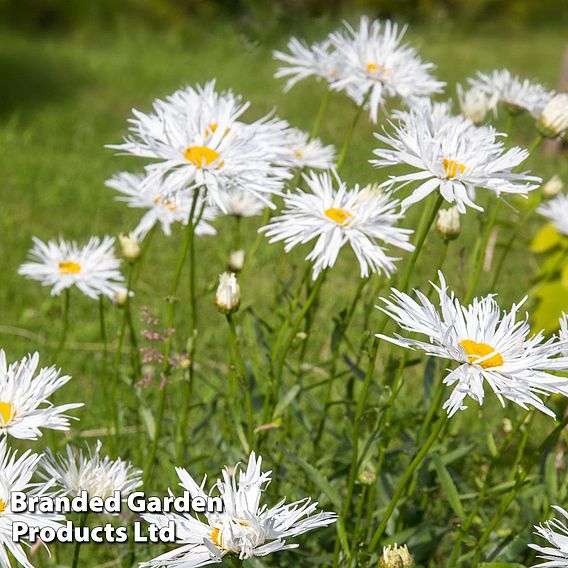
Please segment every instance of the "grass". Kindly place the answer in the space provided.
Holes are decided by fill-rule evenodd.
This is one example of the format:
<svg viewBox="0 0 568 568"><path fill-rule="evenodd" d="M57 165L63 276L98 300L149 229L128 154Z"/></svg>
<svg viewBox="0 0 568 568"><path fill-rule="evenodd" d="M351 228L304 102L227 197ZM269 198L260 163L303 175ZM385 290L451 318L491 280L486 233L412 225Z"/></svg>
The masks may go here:
<svg viewBox="0 0 568 568"><path fill-rule="evenodd" d="M115 201L103 182L119 169L139 169L137 160L113 155L104 145L121 140L131 108L149 109L153 98L164 96L180 86L217 78L219 88L232 88L253 102L249 117L257 117L275 108L280 116L309 131L324 87L309 82L284 95L272 75L276 66L270 55L271 48L284 46L287 33L274 37L271 45L255 43L228 24L193 25L188 33L161 33L138 29L58 38L17 36L4 30L0 35L0 141L2 168L0 232L2 239L0 302L2 309L0 344L11 360L39 348L47 364L61 326L62 298L50 298L47 290L16 275L34 236L47 239L59 236L83 241L91 235L126 233L137 221L138 213ZM184 462L194 472L216 471L219 465L243 459L243 451L231 433L230 403L218 394L227 392L227 328L211 303L218 273L224 271L233 236L229 220L217 222L219 237L199 239L198 248L198 281L200 312L199 383L190 412L191 435ZM452 94L455 83L480 70L505 67L554 87L557 82L566 37L559 31L498 34L418 29L408 34L426 58L438 64L437 76L448 82ZM68 437L101 437L109 376L101 376L101 351L96 304L74 293L71 302L70 348L56 362L75 379L59 394L58 402L81 400L89 405L78 413L81 420ZM285 306L292 281L304 270L303 251L284 256L281 246L262 244L256 266L242 280L245 348L255 350L260 329L279 325L272 306ZM355 259L344 254L325 286L307 358L315 366L304 378L304 388L315 385L327 365L334 319L352 298L355 286ZM292 417L285 431L275 430L269 434L266 448L268 465L293 480L304 474L291 455L310 456L307 432L314 428L310 416L321 409L322 388L309 388L291 407ZM163 318L166 294L181 241L179 229L171 238L155 235L134 302L135 315L146 304ZM411 451L410 430L424 411L415 387L424 376L426 390L432 369L414 365L400 395L400 408L394 415L393 427L402 433L389 448L390 471L396 471L405 452ZM470 444L485 456L489 439L502 435L502 417L514 417L516 410L494 413L498 405L490 403L485 407L491 419L461 439L459 433L478 423L476 408L454 420L451 450ZM334 454L322 447L316 465L334 482L344 474L350 425L344 423L347 410L338 404L333 410L334 422L325 436ZM343 174L350 183L382 182L384 174L368 164L374 144L372 124L359 124ZM513 250L499 293L505 305L523 296L538 260L527 256L522 243ZM396 522L421 561L435 565L437 540L444 538L450 527L434 526L427 530L407 511L408 518ZM464 265L470 257L478 223L476 213L463 218L464 230L459 240L451 244L451 259L446 270L450 284L462 293L465 283ZM334 95L320 134L323 141L339 145L355 111L341 95ZM158 394L155 383L134 399L125 382L120 388L124 424L135 430L143 427L144 409L152 409ZM466 453L455 466L461 491L475 495L480 458ZM362 333L377 327L370 288L366 293L364 309L357 312L351 337L355 352ZM153 491L162 492L173 483L173 450L166 434ZM568 167L562 157L537 155L527 164L537 175L568 174ZM516 538L526 539L527 528L540 514L533 509L512 526L506 554L515 557ZM282 554L281 565L320 565L326 559L308 555L317 546L306 542L300 557ZM136 435L126 433L121 454L142 466L145 451ZM113 559L117 549L90 547L83 551L90 567ZM279 485L290 498L302 497L308 488L318 494L312 479L298 486L288 481ZM175 383L168 400L166 432L173 433L176 420L176 394L182 386ZM188 309L184 293L178 314L177 348L182 350ZM532 138L530 121L522 117L515 126L515 138L528 146ZM413 274L412 285L423 287L433 275L431 262ZM252 244L259 219L248 221L244 237L245 249ZM108 315L110 336L115 337L120 314L113 306ZM435 236L426 244L428 257L437 258L441 242ZM374 390L369 420L384 401L384 393ZM329 552L334 533L330 529L319 537ZM380 500L393 482L387 473L379 489ZM263 373L264 355L261 345L254 364ZM49 436L50 443L58 447L66 441L63 435ZM436 518L443 517L448 505L434 504ZM549 429L539 417L534 431ZM416 226L417 206L407 224ZM475 522L474 533L484 521L484 512ZM426 485L432 476L431 469L423 473ZM320 495L323 506L331 506L325 495ZM506 455L502 464L502 476L506 476ZM421 528L404 534L403 527ZM41 553L45 565L54 564ZM60 559L64 561L67 553L61 548ZM536 499L528 492L522 499ZM350 373L342 360L342 372ZM383 369L386 355L378 361ZM506 212L502 221L515 214Z"/></svg>

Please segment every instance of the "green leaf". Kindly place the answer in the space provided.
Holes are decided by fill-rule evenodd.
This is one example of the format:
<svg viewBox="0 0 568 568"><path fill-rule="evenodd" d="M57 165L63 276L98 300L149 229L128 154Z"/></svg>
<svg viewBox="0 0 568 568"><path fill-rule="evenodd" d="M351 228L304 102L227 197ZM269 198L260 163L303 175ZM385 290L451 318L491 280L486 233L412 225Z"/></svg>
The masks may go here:
<svg viewBox="0 0 568 568"><path fill-rule="evenodd" d="M449 472L446 468L438 454L434 454L432 458L434 466L438 475L441 486L447 498L450 505L457 516L463 521L465 521L466 517L460 498L458 491Z"/></svg>
<svg viewBox="0 0 568 568"><path fill-rule="evenodd" d="M559 322L559 318L562 312L568 312L568 292L561 282L557 281L546 284L539 288L536 294L539 299L538 305L534 312L534 329L538 331L543 329L547 332L555 332L558 328Z"/></svg>
<svg viewBox="0 0 568 568"><path fill-rule="evenodd" d="M325 476L313 466L303 459L296 456L292 453L284 449L284 452L288 458L299 466L306 474L309 479L326 495L337 510L340 510L342 506L342 501L337 491Z"/></svg>
<svg viewBox="0 0 568 568"><path fill-rule="evenodd" d="M301 385L294 385L280 400L276 406L274 414L275 418L281 416L286 408L291 404L301 391Z"/></svg>
<svg viewBox="0 0 568 568"><path fill-rule="evenodd" d="M560 234L553 225L547 224L538 231L531 243L531 251L538 253L542 253L550 250L561 243L562 238Z"/></svg>

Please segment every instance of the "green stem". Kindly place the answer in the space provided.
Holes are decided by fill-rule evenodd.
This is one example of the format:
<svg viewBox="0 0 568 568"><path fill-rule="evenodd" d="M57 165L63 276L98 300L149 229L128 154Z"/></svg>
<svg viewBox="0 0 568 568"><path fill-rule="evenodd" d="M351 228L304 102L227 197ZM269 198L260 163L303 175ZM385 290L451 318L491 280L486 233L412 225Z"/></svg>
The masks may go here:
<svg viewBox="0 0 568 568"><path fill-rule="evenodd" d="M429 231L435 220L439 210L444 200L442 195L438 193L436 200L424 222L419 227L416 238L415 248L407 264L405 272L401 281L398 286L398 289L403 292L407 291L412 273Z"/></svg>
<svg viewBox="0 0 568 568"><path fill-rule="evenodd" d="M381 523L375 532L372 538L369 549L371 553L376 549L400 498L404 492L415 471L419 468L428 454L448 420L447 413L444 412L433 429L422 447L412 460L404 472L386 511L382 517Z"/></svg>
<svg viewBox="0 0 568 568"><path fill-rule="evenodd" d="M529 149L529 154L533 154L540 146L544 140L544 139L543 135L539 133L531 145Z"/></svg>
<svg viewBox="0 0 568 568"><path fill-rule="evenodd" d="M188 354L189 362L188 375L187 380L182 383L184 389L178 430L177 433L176 455L181 459L183 450L186 446L187 436L187 427L189 416L189 410L195 378L195 357L197 338L197 307L196 294L195 271L196 260L195 249L195 229L202 218L205 205L204 201L201 208L196 218L194 206L192 209L188 223L188 227L189 283L190 309L189 327L190 325L190 334ZM194 200L196 205L198 198Z"/></svg>
<svg viewBox="0 0 568 568"><path fill-rule="evenodd" d="M369 90L364 99L362 103L357 108L356 112L347 132L338 155L336 166L337 171L341 170L346 158L349 147L356 127L360 119L363 112L365 106L369 98L371 90Z"/></svg>
<svg viewBox="0 0 568 568"><path fill-rule="evenodd" d="M98 304L99 310L99 320L100 334L103 347L102 362L102 372L101 383L106 385L108 378L108 345L106 329L105 313L104 296L100 295ZM113 396L113 400L109 400L109 396L104 396L107 418L110 416L110 420L112 421L112 443L113 451L116 453L118 449L118 408L115 414L115 408L117 408L117 404ZM110 382L111 392L113 387L112 383L113 379L111 378Z"/></svg>
<svg viewBox="0 0 568 568"><path fill-rule="evenodd" d="M269 406L269 411L265 417L265 423L271 419L273 412L278 400L283 370L286 358L298 331L305 317L316 298L327 273L327 270L323 270L316 280L309 295L294 322L276 362L276 367L274 371L272 394L271 395L271 403Z"/></svg>
<svg viewBox="0 0 568 568"><path fill-rule="evenodd" d="M64 291L64 301L62 321L62 328L59 342L54 355L54 362L56 363L66 343L69 325L69 318L70 296L70 289L66 288Z"/></svg>
<svg viewBox="0 0 568 568"><path fill-rule="evenodd" d="M509 239L503 248L497 264L494 276L491 283L490 289L495 290L501 274L505 262L513 245L521 234L526 224L529 220L534 212L541 202L542 199L540 195L535 200L533 205L531 205L513 231Z"/></svg>
<svg viewBox="0 0 568 568"><path fill-rule="evenodd" d="M177 301L176 297L182 272L190 243L192 240L195 227L193 221L200 191L199 187L195 191L183 242L175 273L170 287L169 300L169 308L166 327L172 329L174 322ZM143 481L144 487L147 487L150 480L160 438L162 429L165 406L167 381L160 390L158 402L154 436L151 442L150 448L143 476ZM166 380L170 370L170 357L172 342L172 333L169 333L164 345L162 374Z"/></svg>
<svg viewBox="0 0 568 568"><path fill-rule="evenodd" d="M327 87L326 90L321 100L317 115L313 124L310 135L310 141L317 137L319 131L324 117L326 113L329 104L330 96L330 91Z"/></svg>
<svg viewBox="0 0 568 568"><path fill-rule="evenodd" d="M472 299L480 279L486 254L489 239L497 218L500 204L500 200L498 198L493 204L487 224L480 243L481 243L476 255L476 259L473 271L471 272L466 293L464 300L464 304L468 304Z"/></svg>
<svg viewBox="0 0 568 568"><path fill-rule="evenodd" d="M254 437L254 428L252 404L251 392L251 388L246 367L242 353L241 344L234 320L231 314L227 314L226 318L229 326L229 333L234 356L237 364L237 374L241 388L242 388L245 400L245 405L247 421L247 438L249 449L253 449Z"/></svg>
<svg viewBox="0 0 568 568"><path fill-rule="evenodd" d="M74 548L72 566L72 568L77 568L78 566L80 554L81 546L82 542L78 539L75 543ZM79 524L79 528L85 527L88 513L82 513L80 519Z"/></svg>

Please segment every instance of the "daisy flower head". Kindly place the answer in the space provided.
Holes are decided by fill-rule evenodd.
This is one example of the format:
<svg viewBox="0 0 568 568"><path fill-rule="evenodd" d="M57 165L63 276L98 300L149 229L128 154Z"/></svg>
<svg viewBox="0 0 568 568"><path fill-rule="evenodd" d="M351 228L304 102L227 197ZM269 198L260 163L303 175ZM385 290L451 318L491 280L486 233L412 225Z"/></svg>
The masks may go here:
<svg viewBox="0 0 568 568"><path fill-rule="evenodd" d="M397 97L411 107L416 101L442 92L445 83L436 80L430 73L434 66L421 60L414 48L402 42L407 28L399 29L397 24L390 22L371 21L363 16L357 29L345 23L345 29L330 35L330 41L337 52L342 54L344 66L343 72L332 84L333 89L345 91L359 105L364 104L369 111L372 122L377 122L379 109L389 97Z"/></svg>
<svg viewBox="0 0 568 568"><path fill-rule="evenodd" d="M69 417L65 413L72 409L82 407L83 403L75 403L55 406L49 401L49 397L58 389L66 384L72 378L68 376L60 376L60 371L54 367L37 369L39 362L39 356L37 352L33 355L25 357L19 361L7 364L5 352L0 349L0 433L21 439L30 439L34 440L42 436L41 428L47 428L57 430L69 430Z"/></svg>
<svg viewBox="0 0 568 568"><path fill-rule="evenodd" d="M472 87L466 91L462 86L458 84L457 87L457 93L461 112L463 116L471 120L474 124L478 125L484 122L488 111L492 109L491 99L484 89L477 86Z"/></svg>
<svg viewBox="0 0 568 568"><path fill-rule="evenodd" d="M219 200L222 204L222 208L218 212L226 215L230 215L236 217L251 217L259 215L266 209L267 205L266 200L261 200L251 193L241 189L232 187L234 188L228 188L219 192Z"/></svg>
<svg viewBox="0 0 568 568"><path fill-rule="evenodd" d="M549 201L538 207L537 212L546 218L556 229L560 233L565 236L568 236L568 195L560 194Z"/></svg>
<svg viewBox="0 0 568 568"><path fill-rule="evenodd" d="M526 79L522 79L512 74L509 70L495 70L489 74L478 72L476 77L467 79L472 88L482 90L489 98L489 107L496 112L498 103L502 103L511 114L518 114L522 112L527 112L537 118L552 96L552 93L539 83L533 83Z"/></svg>
<svg viewBox="0 0 568 568"><path fill-rule="evenodd" d="M93 452L90 448L86 454L67 445L65 454L53 455L48 448L42 463L42 476L53 481L58 494L67 495L73 497L80 495L82 491L86 491L90 497L95 496L105 499L113 495L114 491L119 491L124 498L129 494L142 485L140 470L134 468L130 462L119 459L113 460L108 456L101 456L101 443L99 440Z"/></svg>
<svg viewBox="0 0 568 568"><path fill-rule="evenodd" d="M59 242L51 240L46 243L33 236L34 245L29 253L30 261L21 265L17 273L31 280L39 281L43 286L51 286L51 296L59 295L63 290L76 286L83 294L95 300L104 295L113 301L118 292L125 292L124 279L119 270L121 260L114 255L114 239L106 235L102 240L97 237L92 237L85 246L79 246L75 241L66 241L60 237Z"/></svg>
<svg viewBox="0 0 568 568"><path fill-rule="evenodd" d="M533 568L568 568L568 528L563 520L553 519L535 527L535 534L549 542L549 546L542 546L534 544L529 544L530 547L540 553L539 556L544 562L534 565ZM561 515L564 519L568 519L568 512L564 509L558 506L553 506L554 510Z"/></svg>
<svg viewBox="0 0 568 568"><path fill-rule="evenodd" d="M290 167L301 168L320 169L324 170L332 168L335 164L336 154L335 149L333 145L324 145L318 138L310 139L308 134L298 129L292 128L288 130L286 145L289 150L290 154L288 158Z"/></svg>
<svg viewBox="0 0 568 568"><path fill-rule="evenodd" d="M36 513L24 512L16 513L11 510L11 495L15 492L23 492L29 497L40 497L49 495L50 484L31 482L42 456L32 453L29 449L18 457L17 452L10 451L7 447L6 438L0 442L0 567L5 568L10 568L12 564L9 558L9 553L17 561L18 565L27 568L33 568L27 557L21 544L14 542L12 532L12 525L16 522L39 528L49 527L55 530L61 527L61 522L65 518L61 515L35 512Z"/></svg>
<svg viewBox="0 0 568 568"><path fill-rule="evenodd" d="M186 89L176 92L167 99L154 101L153 112L147 114L134 110L134 117L130 121L130 135L123 144L109 146L124 153L154 160L146 167L148 174L143 182L143 186L152 186L160 179L165 194L168 198L180 191L198 187L206 190L208 204L222 206L218 198L219 190L235 186L268 201L268 197L281 191L284 181L291 176L287 168L280 163L284 145L284 123L267 116L249 125L239 120L247 105L230 92L212 96L209 88Z"/></svg>
<svg viewBox="0 0 568 568"><path fill-rule="evenodd" d="M159 225L166 236L171 236L171 225L178 222L187 225L192 208L194 192L188 189L180 191L173 195L168 195L161 180L157 179L151 184L145 184L145 175L121 172L106 181L106 185L120 194L118 200L126 202L129 207L147 210L132 233L141 241L155 225ZM199 196L194 212L194 222L201 212L202 213L195 231L195 235L216 235L216 229L207 222L214 220L217 214L216 209L204 203L204 196Z"/></svg>
<svg viewBox="0 0 568 568"><path fill-rule="evenodd" d="M223 558L229 554L244 560L298 547L286 540L316 529L327 526L336 520L335 513L317 512L317 502L312 503L309 497L286 505L284 498L272 507L261 504L262 496L271 480L271 472L261 471L262 459L252 452L245 470L238 465L234 468L225 468L210 493L218 493L224 506L220 512L206 513L203 521L192 516L178 514L142 515L145 520L158 526L166 526L172 520L175 524L179 547L140 565L144 567L195 567L224 562ZM182 489L189 491L192 498L198 497L209 498L204 489L206 479L199 485L184 468L176 468Z"/></svg>
<svg viewBox="0 0 568 568"><path fill-rule="evenodd" d="M568 93L560 93L555 95L551 98L543 109L538 120L537 125L542 135L548 138L556 138L564 136L568 131Z"/></svg>
<svg viewBox="0 0 568 568"><path fill-rule="evenodd" d="M499 196L503 194L516 194L526 197L528 192L538 187L541 179L524 173L516 173L511 171L528 157L528 151L517 147L506 149L493 127L476 127L471 121L460 116L442 118L435 122L426 104L419 109L407 114L406 119L398 124L391 123L393 134L374 134L384 146L373 151L377 159L369 161L376 167L382 168L403 163L417 171L407 174L391 176L384 186L388 191L397 191L415 182L419 184L401 204L404 209L438 191L446 201L456 205L460 213L465 213L467 207L484 210L473 201L476 188L485 188Z"/></svg>
<svg viewBox="0 0 568 568"><path fill-rule="evenodd" d="M561 342L556 338L545 340L542 331L532 336L527 318L518 318L522 304L513 304L509 312L500 309L493 295L474 299L469 306L462 306L453 292L449 292L443 275L439 272L440 286L434 286L438 296L438 305L434 305L422 292L416 291L417 299L393 288L390 299L381 298L386 307L376 306L395 321L403 331L428 336L428 341L409 339L395 333L393 338L382 335L377 336L405 348L424 350L428 355L452 360L458 363L458 367L450 372L444 379L443 383L454 388L444 406L450 416L465 408L464 401L467 395L482 406L484 399L484 383L488 384L503 406L507 399L526 409L531 405L544 413L554 417L554 412L545 406L539 395L547 395L551 393L568 395L568 379L552 375L550 371L567 370L568 359L557 356Z"/></svg>
<svg viewBox="0 0 568 568"><path fill-rule="evenodd" d="M337 52L329 40L310 45L296 38L291 38L287 45L288 53L277 50L273 52L273 57L285 64L276 71L273 77L287 79L284 88L284 93L288 91L299 82L309 77L313 77L330 83L338 78L343 69L341 53Z"/></svg>
<svg viewBox="0 0 568 568"><path fill-rule="evenodd" d="M334 265L343 245L349 245L359 261L361 277L366 277L371 273L383 273L390 275L395 269L396 259L387 255L384 245L391 245L409 251L414 249L409 240L412 230L397 227L396 223L402 218L398 201L392 200L375 186L360 189L358 185L348 190L346 185L336 174L332 177L329 173L317 174L313 172L303 176L310 191L297 190L284 196L284 209L281 215L274 217L270 223L260 229L273 242L284 241L286 253L296 246L315 240L315 246L305 259L313 263L313 279L317 278L321 271Z"/></svg>

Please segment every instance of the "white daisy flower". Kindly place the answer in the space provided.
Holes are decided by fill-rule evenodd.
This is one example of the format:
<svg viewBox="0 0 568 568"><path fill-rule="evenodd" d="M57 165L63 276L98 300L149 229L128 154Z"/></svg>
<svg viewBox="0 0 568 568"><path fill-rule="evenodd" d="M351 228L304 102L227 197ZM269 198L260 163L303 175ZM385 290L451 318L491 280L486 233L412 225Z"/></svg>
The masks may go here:
<svg viewBox="0 0 568 568"><path fill-rule="evenodd" d="M419 58L415 49L401 42L407 28L399 29L396 23L389 22L372 21L362 16L358 29L354 29L346 23L346 30L330 34L331 45L343 56L345 68L339 78L331 84L336 90L344 90L359 106L367 98L366 108L370 111L370 117L373 122L377 122L379 109L388 97L398 97L411 107L420 99L442 92L445 83L438 81L429 74L434 64L424 62Z"/></svg>
<svg viewBox="0 0 568 568"><path fill-rule="evenodd" d="M413 246L408 240L413 231L394 226L403 216L398 210L399 202L391 200L373 185L361 190L357 185L350 191L335 173L335 180L329 173L303 175L310 192L298 190L283 197L285 207L281 215L276 217L266 226L259 229L273 242L284 241L286 252L301 244L316 240L315 246L305 259L314 263L313 274L314 281L321 271L335 265L340 249L348 243L359 261L361 277L366 277L372 272L391 274L395 269L394 261L399 260L386 254L384 245L392 245L407 251L413 250Z"/></svg>
<svg viewBox="0 0 568 568"><path fill-rule="evenodd" d="M488 94L480 87L473 87L466 91L459 83L457 86L457 93L462 115L470 120L477 125L483 123L489 110L492 108L491 100Z"/></svg>
<svg viewBox="0 0 568 568"><path fill-rule="evenodd" d="M218 196L222 206L220 213L237 217L250 217L260 215L266 209L267 205L266 201L257 198L249 192L236 188L228 188L230 189L220 191Z"/></svg>
<svg viewBox="0 0 568 568"><path fill-rule="evenodd" d="M83 403L75 403L55 406L48 400L51 395L70 380L70 376L60 376L60 371L54 367L42 368L36 373L39 361L38 353L8 365L4 351L0 349L0 433L21 439L36 439L42 436L41 428L47 428L57 430L69 430L69 417L65 413L69 410L82 407Z"/></svg>
<svg viewBox="0 0 568 568"><path fill-rule="evenodd" d="M226 467L222 473L222 480L218 480L214 487L224 503L223 512L205 514L205 522L189 515L170 514L152 515L142 515L147 522L160 526L167 526L172 520L175 524L179 547L140 565L144 567L167 567L192 568L221 562L227 554L238 556L242 560L265 556L274 552L296 548L298 544L288 544L285 540L335 522L336 514L323 512L316 513L317 505L308 498L288 504L282 499L274 506L261 505L261 497L271 480L270 472L261 472L262 457L258 457L252 452L245 471L237 466L230 471ZM207 498L204 488L206 479L199 486L185 469L176 468L181 487L190 492L192 498L198 497Z"/></svg>
<svg viewBox="0 0 568 568"><path fill-rule="evenodd" d="M119 459L113 460L108 456L101 457L101 442L97 441L94 452L89 449L88 453L75 449L70 446L66 446L66 454L58 454L54 456L49 448L41 465L43 469L41 475L47 479L52 479L59 494L67 495L73 497L80 495L82 491L86 491L90 497L97 496L105 499L113 495L114 491L119 491L123 498L142 485L140 470L134 468L130 462Z"/></svg>
<svg viewBox="0 0 568 568"><path fill-rule="evenodd" d="M116 199L127 202L128 206L133 208L148 209L133 232L141 241L155 225L159 224L165 236L171 236L171 225L177 222L187 225L193 202L193 192L189 190L182 190L173 195L167 195L162 183L157 179L153 185L144 184L144 174L134 174L122 171L106 181L106 185L122 195ZM195 235L217 235L217 230L207 222L214 220L217 214L215 208L209 206L205 206L200 220L195 230ZM199 215L205 198L201 197L195 209L195 218Z"/></svg>
<svg viewBox="0 0 568 568"><path fill-rule="evenodd" d="M568 93L560 93L555 95L551 98L543 109L537 124L544 137L555 138L565 135L568 131Z"/></svg>
<svg viewBox="0 0 568 568"><path fill-rule="evenodd" d="M511 171L529 156L526 150L516 147L505 150L503 142L497 140L498 133L491 127L477 127L469 120L462 117L449 117L434 121L426 105L419 110L408 114L406 120L397 125L391 124L395 132L391 135L375 134L376 138L390 148L379 148L373 152L379 159L370 161L376 167L388 167L399 164L405 164L417 170L413 173L393 176L383 186L388 189L396 191L414 182L419 182L418 187L401 203L404 209L438 190L445 200L456 205L460 213L464 213L467 207L484 210L473 201L475 188L484 188L494 192L498 197L502 194L517 194L526 197L528 192L538 187L540 178L521 173Z"/></svg>
<svg viewBox="0 0 568 568"><path fill-rule="evenodd" d="M439 273L440 287L434 286L439 296L439 306L435 306L425 295L416 290L417 300L393 288L390 299L381 298L387 308L376 306L389 316L406 332L422 334L429 338L429 342L404 338L396 333L394 339L383 335L377 336L408 349L420 349L432 356L450 359L460 364L443 379L444 384L455 387L444 406L450 417L459 410L467 408L463 403L467 395L482 405L484 398L484 381L488 384L503 406L506 398L526 409L530 405L551 416L555 415L538 396L553 393L568 395L568 379L552 375L549 371L565 371L568 367L568 360L564 358L555 358L561 345L556 338L545 340L542 332L532 336L527 318L517 320L517 315L526 298L519 304L513 304L509 312L501 311L493 295L474 299L470 305L463 307L453 293L448 291L443 275Z"/></svg>
<svg viewBox="0 0 568 568"><path fill-rule="evenodd" d="M469 84L474 88L483 91L489 98L490 107L495 111L499 102L506 105L510 112L515 113L526 111L535 117L539 116L552 95L543 85L531 82L526 79L523 80L513 74L508 70L495 70L489 74L478 72L476 78L468 79Z"/></svg>
<svg viewBox="0 0 568 568"><path fill-rule="evenodd" d="M337 52L328 40L310 45L295 38L291 38L287 45L289 52L273 51L273 57L288 65L279 68L274 75L275 78L288 78L283 91L287 92L300 81L309 77L313 77L319 80L323 79L329 83L338 79L343 70L341 52Z"/></svg>
<svg viewBox="0 0 568 568"><path fill-rule="evenodd" d="M152 187L158 180L162 180L163 190L168 196L193 187L202 187L206 189L208 203L222 207L218 197L219 190L233 186L255 194L258 198L268 200L267 196L279 193L283 186L284 180L290 177L289 169L280 165L284 150L286 123L267 117L248 125L237 120L248 105L242 102L231 93L212 94L213 85L209 83L206 87L190 88L178 91L165 100L155 100L152 113L145 114L136 110L130 122L130 135L123 144L108 146L132 155L154 159L154 163L146 166L148 174L142 185Z"/></svg>
<svg viewBox="0 0 568 568"><path fill-rule="evenodd" d="M32 280L38 281L44 286L52 286L51 295L58 295L64 290L75 286L84 294L93 299L97 299L102 295L114 300L117 293L125 291L123 283L124 279L119 270L121 261L114 255L114 239L106 236L101 240L97 237L92 237L85 246L80 246L75 242L69 242L60 238L59 242L51 240L46 243L33 236L34 245L29 254L31 261L23 264L18 268L18 273Z"/></svg>
<svg viewBox="0 0 568 568"><path fill-rule="evenodd" d="M549 201L538 207L537 212L548 219L561 234L568 236L568 195L560 194Z"/></svg>
<svg viewBox="0 0 568 568"><path fill-rule="evenodd" d="M329 169L333 167L336 158L334 145L323 145L320 139L310 139L308 134L298 129L292 128L288 130L287 136L286 147L290 149L289 166L296 168Z"/></svg>
<svg viewBox="0 0 568 568"><path fill-rule="evenodd" d="M0 567L5 568L11 568L12 564L8 555L11 554L20 566L27 568L34 568L27 558L21 544L14 542L12 532L12 525L16 522L24 523L30 527L59 529L64 518L62 515L42 513L31 513L27 512L15 513L11 511L11 493L16 492L23 492L29 497L41 497L49 495L49 484L30 482L41 459L41 455L33 454L29 449L17 458L17 452L11 452L7 447L6 438L0 441Z"/></svg>
<svg viewBox="0 0 568 568"><path fill-rule="evenodd" d="M534 544L529 544L530 547L540 553L539 558L545 561L535 565L532 568L568 568L568 528L565 523L557 518L535 527L537 535L548 541L551 546L542 546ZM564 509L558 506L553 506L554 510L561 514L564 519L568 519L568 512Z"/></svg>

